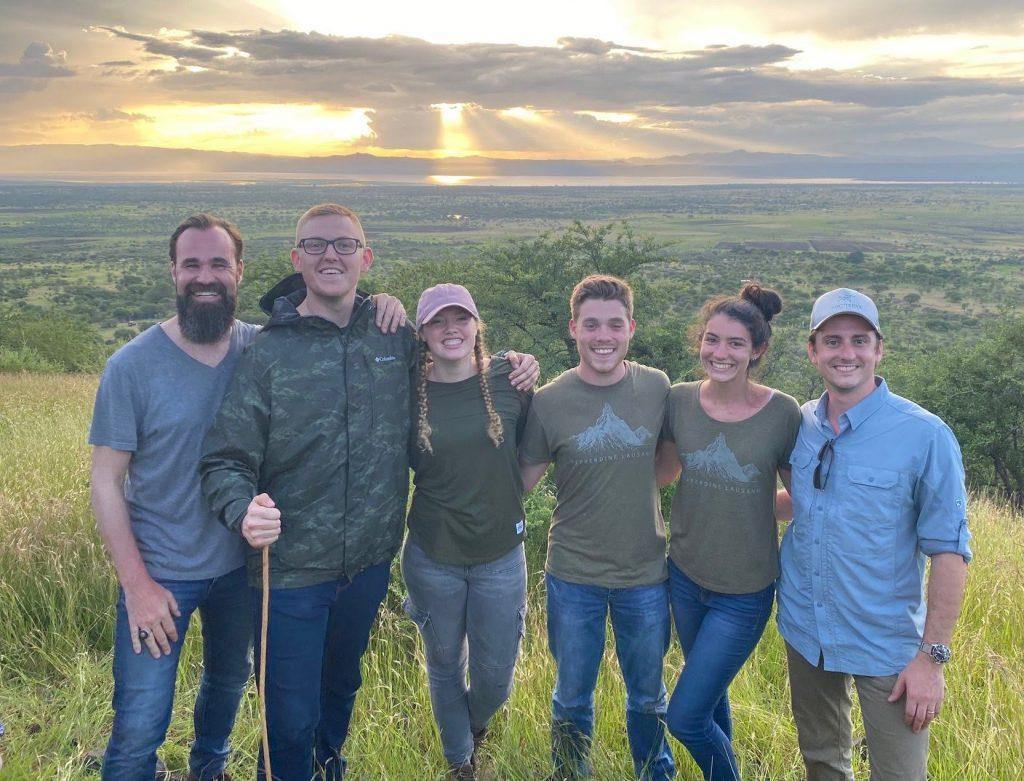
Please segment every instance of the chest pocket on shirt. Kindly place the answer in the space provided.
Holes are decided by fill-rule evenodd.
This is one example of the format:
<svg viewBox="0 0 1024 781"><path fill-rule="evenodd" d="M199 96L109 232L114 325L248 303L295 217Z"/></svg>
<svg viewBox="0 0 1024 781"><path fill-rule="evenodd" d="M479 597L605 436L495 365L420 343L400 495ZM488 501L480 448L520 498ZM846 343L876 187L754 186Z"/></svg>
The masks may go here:
<svg viewBox="0 0 1024 781"><path fill-rule="evenodd" d="M815 458L816 454L814 451L801 446L793 449L789 461L791 467L795 470L804 470L808 468L814 468L812 462Z"/></svg>
<svg viewBox="0 0 1024 781"><path fill-rule="evenodd" d="M849 465L847 473L850 485L851 497L856 502L852 505L858 513L881 524L893 524L895 520L893 516L899 507L900 501L899 483L900 475L898 471L855 465Z"/></svg>
<svg viewBox="0 0 1024 781"><path fill-rule="evenodd" d="M815 490L813 486L813 471L817 465L816 452L806 448L797 446L792 452L789 460L792 477L792 497L794 518L806 518Z"/></svg>

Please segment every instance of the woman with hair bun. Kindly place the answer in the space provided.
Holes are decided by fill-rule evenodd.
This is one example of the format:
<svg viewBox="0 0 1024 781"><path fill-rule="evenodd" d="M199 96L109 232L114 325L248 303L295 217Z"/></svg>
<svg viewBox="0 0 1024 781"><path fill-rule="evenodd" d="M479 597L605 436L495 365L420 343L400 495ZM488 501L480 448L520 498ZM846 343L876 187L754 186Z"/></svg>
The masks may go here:
<svg viewBox="0 0 1024 781"><path fill-rule="evenodd" d="M524 493L517 452L532 394L513 388L507 378L513 366L503 357L488 360L479 313L469 291L459 284L439 284L422 292L415 316L420 345L411 455L415 486L408 521L409 531L400 563L408 593L405 608L422 636L432 705L451 779L475 780L474 749L486 733L489 720L509 696L524 626L526 604L525 519L522 498Z"/></svg>
<svg viewBox="0 0 1024 781"><path fill-rule="evenodd" d="M732 725L727 687L755 648L770 616L778 574L777 527L774 505L777 475L789 485L789 458L800 424L800 410L795 399L754 381L771 339L771 319L783 309L778 293L754 283L745 285L738 295L711 299L704 304L690 332L705 379L677 384L671 388L663 436L675 445L658 479L663 486L680 476L672 505L668 570L671 608L686 663L669 702L666 719L670 733L687 748L706 778L712 781L738 781L739 769L732 746Z"/></svg>

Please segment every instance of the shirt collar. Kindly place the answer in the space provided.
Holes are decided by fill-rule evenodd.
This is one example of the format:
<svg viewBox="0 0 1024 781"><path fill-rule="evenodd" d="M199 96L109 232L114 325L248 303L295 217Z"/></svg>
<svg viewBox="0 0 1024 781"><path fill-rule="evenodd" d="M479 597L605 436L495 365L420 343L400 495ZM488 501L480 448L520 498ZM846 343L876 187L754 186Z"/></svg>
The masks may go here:
<svg viewBox="0 0 1024 781"><path fill-rule="evenodd" d="M877 411L885 402L890 394L886 381L882 377L875 376L876 389L860 402L840 416L840 424L844 416L851 428L855 429ZM828 393L827 391L821 395L815 408L814 413L819 425L823 428L831 429L827 415Z"/></svg>

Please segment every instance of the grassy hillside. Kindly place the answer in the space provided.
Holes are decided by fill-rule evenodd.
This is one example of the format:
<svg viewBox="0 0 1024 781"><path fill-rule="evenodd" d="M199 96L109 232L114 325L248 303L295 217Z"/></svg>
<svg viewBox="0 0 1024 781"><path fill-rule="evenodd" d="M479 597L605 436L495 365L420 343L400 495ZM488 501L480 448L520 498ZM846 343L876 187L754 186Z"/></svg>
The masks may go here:
<svg viewBox="0 0 1024 781"><path fill-rule="evenodd" d="M85 443L96 377L0 373L0 511L5 535L0 550L0 717L9 732L0 744L5 762L0 779L62 780L98 778L82 769L85 750L102 746L110 725L110 652L116 584L95 532L88 504L88 448ZM933 728L930 776L935 780L1018 779L1024 760L1024 522L996 503L977 499L971 517L976 555L948 678L947 706ZM366 678L347 749L354 779L416 780L443 778L444 765L431 715L421 655L413 626L399 611L400 584L394 584L366 659ZM554 672L545 644L541 570L544 526L551 507L550 496L531 497L530 611L527 634L512 700L498 720L483 757L485 779L535 779L547 768L549 701ZM783 650L773 625L733 688L738 751L745 779L798 779L802 775L788 703ZM624 692L610 646L599 685L596 754L598 778L613 781L632 777L623 721ZM173 723L162 756L172 770L185 767L199 660L196 628L185 642ZM251 778L257 742L255 694L250 688L236 729L234 770L240 778ZM675 643L666 663L666 682L672 686L682 662ZM673 744L684 778L699 777L680 746Z"/></svg>

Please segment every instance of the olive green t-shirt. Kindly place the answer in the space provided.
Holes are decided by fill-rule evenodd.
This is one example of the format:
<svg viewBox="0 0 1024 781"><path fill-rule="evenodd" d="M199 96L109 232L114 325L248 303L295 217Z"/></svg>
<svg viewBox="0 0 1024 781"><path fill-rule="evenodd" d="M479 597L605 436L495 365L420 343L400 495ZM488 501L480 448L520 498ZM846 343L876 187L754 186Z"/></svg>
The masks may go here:
<svg viewBox="0 0 1024 781"><path fill-rule="evenodd" d="M776 474L780 465L786 470L800 424L800 409L794 398L775 390L766 405L744 421L722 422L709 417L699 402L700 381L672 385L663 437L675 442L682 468L671 510L669 555L675 565L700 586L716 592L732 594L753 593L766 587L778 577L778 535L775 511Z"/></svg>
<svg viewBox="0 0 1024 781"><path fill-rule="evenodd" d="M557 501L550 527L546 568L549 573L569 582L613 588L650 585L664 581L667 576L665 557L665 532L655 474L655 456L670 383L663 372L627 361L625 378L610 386L593 386L580 379L575 369L569 370L538 391L531 408L521 450L522 459L530 463L554 462Z"/></svg>
<svg viewBox="0 0 1024 781"><path fill-rule="evenodd" d="M488 419L478 374L455 383L427 382L428 418L432 431L430 438L433 453L421 451L415 439L415 424L411 449L411 464L415 472L415 486L408 521L411 538L435 561L459 565L470 565L493 561L508 552L525 538L525 518L522 504L523 486L517 458L517 444L522 435L532 395L514 390L507 379L512 367L506 359L493 360L487 372L493 404L503 422L504 432L502 446L496 447L487 433Z"/></svg>

